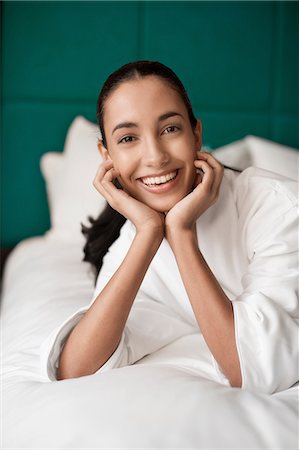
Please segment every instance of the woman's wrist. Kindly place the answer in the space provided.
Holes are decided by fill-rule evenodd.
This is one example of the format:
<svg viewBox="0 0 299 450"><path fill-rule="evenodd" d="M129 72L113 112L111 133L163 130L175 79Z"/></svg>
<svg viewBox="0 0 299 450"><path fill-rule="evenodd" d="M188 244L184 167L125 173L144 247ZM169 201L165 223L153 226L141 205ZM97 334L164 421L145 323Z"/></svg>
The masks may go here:
<svg viewBox="0 0 299 450"><path fill-rule="evenodd" d="M195 245L198 246L196 227L195 225L192 229L186 229L170 227L166 228L166 234L165 236L171 248L174 248L179 245L180 246L187 242L190 242Z"/></svg>
<svg viewBox="0 0 299 450"><path fill-rule="evenodd" d="M155 244L159 246L162 241L164 237L164 230L162 226L158 226L156 227L147 227L136 229L136 235L141 236L142 236L142 238L146 240L150 240L153 244L154 245Z"/></svg>

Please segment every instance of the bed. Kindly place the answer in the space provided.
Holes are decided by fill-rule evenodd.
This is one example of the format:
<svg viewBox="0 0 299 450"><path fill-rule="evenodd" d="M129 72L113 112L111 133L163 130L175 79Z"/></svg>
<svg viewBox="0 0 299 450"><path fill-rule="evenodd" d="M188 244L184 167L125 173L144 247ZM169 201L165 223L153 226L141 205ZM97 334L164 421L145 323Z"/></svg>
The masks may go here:
<svg viewBox="0 0 299 450"><path fill-rule="evenodd" d="M70 126L63 151L46 153L42 156L40 166L46 185L52 226L44 235L28 238L20 242L8 256L3 277L1 311L2 333L2 449L37 449L209 449L298 449L298 383L286 390L269 395L229 387L195 375L182 367L170 365L155 365L146 356L141 363L75 379L49 382L41 371L40 350L42 343L53 330L75 311L89 303L94 291L94 275L89 264L83 261L84 238L81 232L80 222L87 224L87 215L97 216L106 203L91 184L101 159L95 145L98 135L97 126L79 115ZM298 180L298 154L296 150L253 136L247 136L243 139L215 150L214 154L223 164L242 169L254 165Z"/></svg>

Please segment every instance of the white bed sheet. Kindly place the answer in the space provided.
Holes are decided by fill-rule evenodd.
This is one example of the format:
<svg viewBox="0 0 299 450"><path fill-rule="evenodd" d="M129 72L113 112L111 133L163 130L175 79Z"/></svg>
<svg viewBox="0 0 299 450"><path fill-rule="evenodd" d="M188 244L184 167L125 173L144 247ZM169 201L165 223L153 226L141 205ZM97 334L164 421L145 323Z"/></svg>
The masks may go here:
<svg viewBox="0 0 299 450"><path fill-rule="evenodd" d="M198 376L188 369L167 363L158 365L152 356L146 357L137 364L79 378L47 383L40 370L40 345L49 333L74 312L89 303L94 289L94 280L88 263L82 262L83 253L78 243L65 242L49 232L44 236L27 239L18 244L8 259L3 279L1 312L2 334L2 448L59 449L91 448L96 449L171 449L225 449L298 449L298 383L290 389L272 395L254 394L244 390L231 388Z"/></svg>

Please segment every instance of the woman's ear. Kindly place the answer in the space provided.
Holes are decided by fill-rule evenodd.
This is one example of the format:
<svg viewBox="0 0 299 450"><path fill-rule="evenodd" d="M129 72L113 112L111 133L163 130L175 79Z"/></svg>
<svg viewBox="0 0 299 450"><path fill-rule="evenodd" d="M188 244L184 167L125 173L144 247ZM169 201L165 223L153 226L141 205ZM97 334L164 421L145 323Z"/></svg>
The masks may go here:
<svg viewBox="0 0 299 450"><path fill-rule="evenodd" d="M98 141L97 146L101 156L103 160L103 161L112 160L109 154L108 150L103 144L102 140L98 139Z"/></svg>
<svg viewBox="0 0 299 450"><path fill-rule="evenodd" d="M202 125L200 120L198 119L197 118L197 123L194 131L195 139L196 150L199 151L201 150L202 144Z"/></svg>

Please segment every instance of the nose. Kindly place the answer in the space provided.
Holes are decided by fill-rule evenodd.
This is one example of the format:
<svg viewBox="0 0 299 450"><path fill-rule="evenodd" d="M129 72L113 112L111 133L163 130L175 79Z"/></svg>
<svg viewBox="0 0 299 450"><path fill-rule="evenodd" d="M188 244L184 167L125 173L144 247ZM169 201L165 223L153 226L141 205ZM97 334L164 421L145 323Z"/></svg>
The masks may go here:
<svg viewBox="0 0 299 450"><path fill-rule="evenodd" d="M163 145L163 144L159 142L155 139L150 139L145 145L143 151L143 157L145 164L149 167L153 167L160 168L165 166L169 162L170 156L167 150Z"/></svg>

